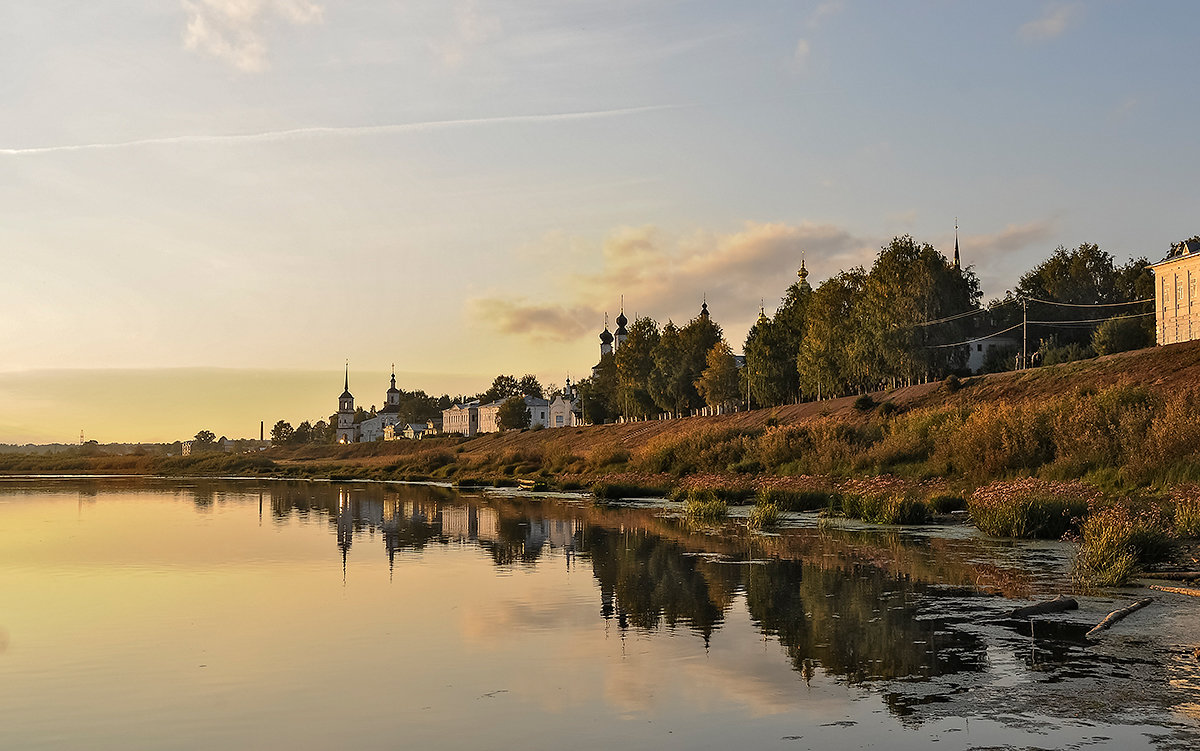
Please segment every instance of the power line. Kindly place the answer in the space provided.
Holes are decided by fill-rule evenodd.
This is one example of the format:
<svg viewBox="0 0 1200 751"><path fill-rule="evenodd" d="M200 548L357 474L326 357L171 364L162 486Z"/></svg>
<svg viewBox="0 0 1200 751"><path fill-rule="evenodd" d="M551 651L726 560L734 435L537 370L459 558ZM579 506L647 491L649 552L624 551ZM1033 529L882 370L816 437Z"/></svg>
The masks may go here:
<svg viewBox="0 0 1200 751"><path fill-rule="evenodd" d="M1045 300L1028 296L1024 296L1026 300L1039 303L1064 307L1094 308L1101 307L1110 307L1141 304L1148 302L1153 302L1155 298L1147 298L1133 301L1125 302L1102 304L1080 304L1068 303Z"/></svg>
<svg viewBox="0 0 1200 751"><path fill-rule="evenodd" d="M1071 321L1043 321L1029 320L1028 324L1035 324L1053 326L1072 324L1089 324L1103 322L1111 320L1121 320L1148 316L1156 314L1154 311L1144 312L1144 313L1105 317L1106 318L1083 319Z"/></svg>
<svg viewBox="0 0 1200 751"><path fill-rule="evenodd" d="M982 313L989 312L1016 300L1005 300L989 308L981 308L967 311L938 319L912 324L913 328L928 326L950 321Z"/></svg>
<svg viewBox="0 0 1200 751"><path fill-rule="evenodd" d="M954 347L967 345L995 337L1021 327L1022 322L1008 328L979 337L959 342L949 344L933 345L927 345L925 349Z"/></svg>

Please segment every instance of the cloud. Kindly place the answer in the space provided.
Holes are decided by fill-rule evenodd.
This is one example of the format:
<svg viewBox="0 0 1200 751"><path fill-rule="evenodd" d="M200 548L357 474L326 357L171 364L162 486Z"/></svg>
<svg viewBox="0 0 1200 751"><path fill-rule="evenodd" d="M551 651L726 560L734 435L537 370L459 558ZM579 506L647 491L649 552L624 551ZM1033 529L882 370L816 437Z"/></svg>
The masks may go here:
<svg viewBox="0 0 1200 751"><path fill-rule="evenodd" d="M386 135L414 132L422 132L449 128L501 124L530 124L564 122L626 116L667 109L677 109L678 105L655 105L650 106L608 110L491 117L364 126L318 126L268 131L246 134L168 136L127 141L23 148L0 148L0 155L18 156L79 151L108 150L154 145L193 144L210 144L282 140L301 137L339 135L347 136Z"/></svg>
<svg viewBox="0 0 1200 751"><path fill-rule="evenodd" d="M468 310L472 319L485 322L498 333L527 337L534 340L564 342L576 340L598 326L597 320L600 314L595 307L532 303L523 298L510 300L499 298L482 298L468 301Z"/></svg>
<svg viewBox="0 0 1200 751"><path fill-rule="evenodd" d="M801 71L807 70L809 60L811 53L811 45L807 39L801 38L797 43L793 53L793 63L796 68Z"/></svg>
<svg viewBox="0 0 1200 751"><path fill-rule="evenodd" d="M266 28L278 22L294 25L308 25L323 21L323 7L310 0L183 0L182 5L188 17L184 38L185 49L205 53L247 72L258 72L267 68L267 47L264 34Z"/></svg>
<svg viewBox="0 0 1200 751"><path fill-rule="evenodd" d="M483 296L467 302L468 317L500 333L544 340L568 341L599 329L604 312L616 313L623 296L626 314L648 315L661 322L688 320L697 313L704 296L716 317L724 321L753 320L761 299L778 299L792 283L803 254L813 279L868 261L875 254L877 244L854 237L836 226L806 222L800 224L748 222L741 231L730 233L697 232L673 237L654 226L615 228L598 248L594 246L588 255L599 260L599 269L555 278L555 284L541 286L559 290L553 298L531 302L525 298L501 295Z"/></svg>
<svg viewBox="0 0 1200 751"><path fill-rule="evenodd" d="M829 0L818 5L810 15L807 23L808 27L814 29L821 25L825 20L841 12L845 8L845 4L844 0Z"/></svg>
<svg viewBox="0 0 1200 751"><path fill-rule="evenodd" d="M1054 236L1056 220L1047 219L1019 225L1009 225L1003 230L995 234L963 236L960 242L960 247L964 255L968 253L986 262L994 261L996 256L1003 256L1024 250L1032 244L1046 242ZM971 263L968 258L963 258L964 262Z"/></svg>
<svg viewBox="0 0 1200 751"><path fill-rule="evenodd" d="M1046 6L1042 16L1021 26L1018 32L1019 36L1027 42L1035 42L1048 41L1056 38L1063 34L1069 26L1082 13L1082 3L1052 3Z"/></svg>
<svg viewBox="0 0 1200 751"><path fill-rule="evenodd" d="M502 27L498 18L481 13L475 2L461 2L454 8L454 31L450 38L429 44L446 67L455 68L461 66L472 52L501 35Z"/></svg>

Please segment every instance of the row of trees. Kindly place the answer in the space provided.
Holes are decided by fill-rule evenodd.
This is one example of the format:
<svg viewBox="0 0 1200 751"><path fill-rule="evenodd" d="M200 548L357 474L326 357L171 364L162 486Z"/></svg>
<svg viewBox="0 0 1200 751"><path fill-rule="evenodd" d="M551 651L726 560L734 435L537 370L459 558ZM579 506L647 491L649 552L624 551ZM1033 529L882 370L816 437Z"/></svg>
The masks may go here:
<svg viewBox="0 0 1200 751"><path fill-rule="evenodd" d="M983 308L978 277L970 268L960 268L931 246L905 235L883 246L869 269L858 267L836 274L813 290L802 268L799 280L788 288L774 317L762 316L744 341L744 366L740 370L719 326L704 312L680 328L670 321L660 328L651 318L639 318L628 328L628 338L615 354L603 356L592 377L579 383L586 419L596 422L618 417L643 418L659 412L672 413L748 400L756 407L869 391L939 378L966 370L968 352L964 342L1022 323L1022 299L1036 323L1027 326L1032 350L1040 349L1055 361L1153 344L1153 317L1127 317L1150 309L1125 304L1154 297L1153 277L1144 257L1121 265L1093 243L1070 250L1060 247L1046 260L1022 276L1016 288ZM991 364L993 370L1014 366L1011 350Z"/></svg>

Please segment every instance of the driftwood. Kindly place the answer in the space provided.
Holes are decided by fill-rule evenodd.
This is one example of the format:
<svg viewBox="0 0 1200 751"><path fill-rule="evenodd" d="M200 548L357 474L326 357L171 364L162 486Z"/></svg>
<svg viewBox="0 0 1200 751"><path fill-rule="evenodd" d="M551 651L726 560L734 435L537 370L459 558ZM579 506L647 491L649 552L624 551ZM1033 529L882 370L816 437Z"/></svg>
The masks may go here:
<svg viewBox="0 0 1200 751"><path fill-rule="evenodd" d="M1014 618L1026 618L1035 615L1054 613L1077 609L1078 605L1076 599L1060 595L1052 600L1046 601L1029 606L1017 608L1010 612L1009 617Z"/></svg>
<svg viewBox="0 0 1200 751"><path fill-rule="evenodd" d="M1185 588L1179 587L1172 587L1157 585L1149 585L1150 589L1171 593L1194 596L1200 597L1200 589Z"/></svg>
<svg viewBox="0 0 1200 751"><path fill-rule="evenodd" d="M1200 578L1200 571L1177 571L1175 572L1151 572L1143 573L1139 576L1142 578L1187 581L1194 580Z"/></svg>
<svg viewBox="0 0 1200 751"><path fill-rule="evenodd" d="M1128 606L1114 611L1110 613L1098 624L1085 634L1085 638L1089 638L1109 628L1132 613L1148 605L1153 602L1153 598L1145 598L1134 603Z"/></svg>

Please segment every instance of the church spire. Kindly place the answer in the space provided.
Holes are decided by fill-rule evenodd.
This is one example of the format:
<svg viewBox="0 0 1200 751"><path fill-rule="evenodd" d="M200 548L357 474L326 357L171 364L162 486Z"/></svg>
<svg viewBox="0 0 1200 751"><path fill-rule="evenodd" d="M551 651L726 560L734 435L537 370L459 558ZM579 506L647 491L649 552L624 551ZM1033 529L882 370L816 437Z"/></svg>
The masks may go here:
<svg viewBox="0 0 1200 751"><path fill-rule="evenodd" d="M954 266L956 269L960 269L960 260L957 216L955 222L955 235L954 258Z"/></svg>
<svg viewBox="0 0 1200 751"><path fill-rule="evenodd" d="M811 285L807 282L808 272L805 265L805 255L802 250L802 258L800 268L798 272L800 290L803 292L811 292Z"/></svg>

